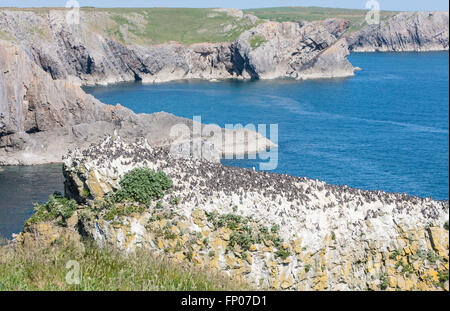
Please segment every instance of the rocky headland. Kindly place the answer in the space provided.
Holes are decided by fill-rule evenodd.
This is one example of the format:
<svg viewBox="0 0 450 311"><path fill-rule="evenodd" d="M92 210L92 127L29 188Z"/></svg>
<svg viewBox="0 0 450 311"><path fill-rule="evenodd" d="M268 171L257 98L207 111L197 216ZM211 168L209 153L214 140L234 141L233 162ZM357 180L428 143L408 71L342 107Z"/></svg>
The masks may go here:
<svg viewBox="0 0 450 311"><path fill-rule="evenodd" d="M112 106L103 104L90 95L86 94L79 86L65 80L54 79L40 67L29 59L23 50L15 44L0 40L0 165L29 165L47 163L60 163L63 155L77 147L86 147L93 143L98 142L106 135L118 134L130 141L134 141L136 137L144 137L155 146L171 147L174 142L190 141L195 121L177 117L171 114L163 112L151 114L137 114L120 105ZM196 143L203 151L202 156L218 161L221 156L228 153L227 149L236 147L237 154L261 151L275 145L257 132L250 132L245 129L239 130L221 130L223 139L219 140L210 133L205 133ZM172 127L184 124L188 130L171 136ZM236 135L241 138L231 145L227 144L228 138L239 132L243 135ZM202 130L206 125L199 125ZM196 141L197 135L191 140ZM248 140L242 139L249 136Z"/></svg>
<svg viewBox="0 0 450 311"><path fill-rule="evenodd" d="M154 12L146 10L80 10L80 24L68 24L66 20L67 11L59 9L28 10L0 9L0 165L20 164L25 165L58 162L68 150L98 142L106 134L112 135L116 130L125 139L131 140L144 135L152 145L169 146L174 140L168 135L173 125L181 123L192 127L194 122L165 113L139 115L119 105L114 107L103 104L83 91L79 86L86 85L115 83L127 81L158 82L183 79L267 79L282 78L307 79L345 77L353 75L354 69L347 59L348 51L415 51L448 50L448 12L412 13L401 13L382 21L381 25L364 27L358 31L349 33L350 21L334 18L319 21L275 22L261 19L238 10L224 9L209 10L202 18L205 23L218 18L209 35L213 42L199 42L207 28L196 29L192 43L155 41L147 26L155 17ZM257 151L274 144L257 135L261 140L238 144L240 150ZM208 156L216 159L226 153L226 145L215 140L215 151Z"/></svg>
<svg viewBox="0 0 450 311"><path fill-rule="evenodd" d="M407 52L436 51L449 50L449 12L404 12L398 14L391 18L381 21L379 25L369 25L363 28L359 31L348 35L347 38L350 50L354 52Z"/></svg>
<svg viewBox="0 0 450 311"><path fill-rule="evenodd" d="M81 11L80 24L70 25L66 23L66 12L62 10L51 10L43 15L31 12L0 10L0 29L18 43L32 61L51 74L53 79L62 79L82 85L91 84L105 84L126 81L160 82L183 79L259 79L289 77L300 79L322 77L349 76L353 74L353 68L345 57L348 53L347 45L338 39L348 26L348 21L333 19L325 21L298 24L290 22L281 23L260 21L255 17L244 15L235 18L239 21L244 20L247 29L234 41L228 42L183 44L172 42L157 44L143 43L136 39L130 38L130 30L119 28L120 39L115 38L108 32L98 28L96 23L100 20L113 23L115 17L114 13ZM145 21L135 21L137 26L145 26ZM235 10L227 13L235 15Z"/></svg>
<svg viewBox="0 0 450 311"><path fill-rule="evenodd" d="M231 16L233 23L220 25L222 41L186 43L176 42L156 43L143 36L147 32L145 14L130 12L130 20L123 20L123 15L106 11L82 10L80 25L66 25L64 10L33 11L0 9L0 165L60 162L64 154L65 198L56 195L45 205L40 206L14 241L19 245L81 242L84 238L128 252L143 248L161 254L174 261L209 267L259 288L296 290L448 290L449 252L448 224L449 202L380 191L366 191L343 186L333 186L316 180L223 166L216 161L227 151L223 141L200 140L198 147L209 151L205 157L193 160L190 154L176 155L168 149L175 139L169 135L174 125L183 124L190 129L181 140L189 141L195 122L165 113L137 114L121 106L105 105L83 91L81 85L104 84L128 81L159 82L180 79L270 79L284 77L298 79L323 78L351 76L354 69L346 57L350 51L405 51L448 50L448 13L402 13L382 22L380 26L367 26L354 33L348 33L349 21L340 19L306 22L274 22L261 20L237 10L218 10L208 13L207 18ZM115 200L127 175L142 168L165 172L152 180L165 185L164 191L150 201ZM264 137L256 136L257 142L238 142L241 151L251 152L265 149L274 145ZM208 30L199 29L197 35Z"/></svg>
<svg viewBox="0 0 450 311"><path fill-rule="evenodd" d="M108 137L100 144L72 152L64 159L65 194L79 204L68 213L59 212L50 218L52 208L58 211L64 210L64 206L53 203L42 209L25 225L25 231L16 237L16 243L30 245L37 240L42 244L50 244L56 241L79 243L81 237L92 239L101 247L112 246L124 252L132 252L138 248L144 248L165 256L176 262L189 262L196 265L206 266L238 279L248 282L257 288L298 290L448 290L449 235L448 235L449 202L380 191L366 191L343 186L333 186L316 180L229 167L210 162L172 157L165 149L151 147L143 138L134 143L125 143L118 137ZM120 190L125 175L143 167L164 172L172 181L170 189L150 203L127 202L117 203L110 196Z"/></svg>

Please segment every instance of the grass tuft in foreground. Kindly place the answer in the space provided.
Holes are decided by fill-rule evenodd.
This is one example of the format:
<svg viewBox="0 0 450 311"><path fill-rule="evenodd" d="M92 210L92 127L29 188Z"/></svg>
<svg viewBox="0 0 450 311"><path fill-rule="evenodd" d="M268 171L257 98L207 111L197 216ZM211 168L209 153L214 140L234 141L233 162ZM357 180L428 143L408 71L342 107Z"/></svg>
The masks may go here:
<svg viewBox="0 0 450 311"><path fill-rule="evenodd" d="M0 247L0 290L59 290L104 291L129 290L133 291L152 290L176 291L181 290L193 291L220 290L249 290L248 285L238 282L218 273L192 266L186 263L175 263L164 258L156 256L147 251L142 250L126 255L115 250L105 248L101 249L90 243L86 243L84 250L70 246L55 245L48 247L40 247L26 248L20 247L14 248L7 246ZM72 260L79 262L80 274L70 274L72 278L76 275L80 276L80 284L67 284L66 279L67 272L74 272L74 266L66 267L67 263Z"/></svg>

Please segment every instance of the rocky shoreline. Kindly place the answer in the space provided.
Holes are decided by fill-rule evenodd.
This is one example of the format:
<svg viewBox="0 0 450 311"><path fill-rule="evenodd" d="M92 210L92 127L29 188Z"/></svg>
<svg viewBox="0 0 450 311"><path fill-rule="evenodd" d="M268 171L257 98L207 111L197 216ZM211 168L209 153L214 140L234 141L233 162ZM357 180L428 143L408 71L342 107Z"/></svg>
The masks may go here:
<svg viewBox="0 0 450 311"><path fill-rule="evenodd" d="M80 11L80 25L68 25L65 21L66 11L52 10L45 16L31 12L0 10L0 30L9 34L33 61L51 75L53 79L63 79L80 85L107 84L137 80L146 83L162 82L185 79L260 79L289 77L299 79L349 76L353 75L353 68L346 58L348 51L345 41L337 42L340 36L348 28L348 21L333 19L319 22L297 23L287 22L283 23L258 21L256 17L242 14L241 20L247 19L254 27L244 32L233 42L182 44L174 43L147 45L115 40L107 32L92 31L94 20L110 17L102 13ZM29 27L40 29L43 33L29 32Z"/></svg>
<svg viewBox="0 0 450 311"><path fill-rule="evenodd" d="M304 22L285 22L281 23L264 20L237 10L224 10L236 19L233 23L242 23L247 28L235 40L213 43L201 42L187 45L174 42L159 44L140 43L143 39L137 37L123 27L118 30L119 40L107 30L100 29L97 21L103 21L107 26L119 17L112 13L80 10L80 24L68 25L65 19L67 13L63 10L49 10L43 13L27 11L0 9L0 30L9 41L14 42L23 50L29 59L51 75L52 79L62 79L79 85L110 84L128 81L140 81L151 83L185 79L270 79L287 77L301 80L353 76L353 68L346 58L349 52L386 51L433 51L449 49L448 12L403 12L381 21L379 25L367 25L356 31L349 33L350 21L333 18L322 21ZM144 22L133 16L136 27L145 27Z"/></svg>
<svg viewBox="0 0 450 311"><path fill-rule="evenodd" d="M111 135L116 131L125 139L133 140L144 135L152 145L169 146L174 140L168 134L175 124L185 124L191 128L194 122L165 113L148 115L137 114L119 105L114 107L103 104L83 92L79 85L105 84L136 80L150 83L184 79L262 79L291 78L299 80L353 76L355 69L346 58L350 51L407 51L448 50L448 12L401 13L383 22L378 26L367 26L355 33L347 34L350 23L341 19L307 22L274 22L262 20L237 10L223 10L245 29L233 42L181 44L172 42L165 44L144 44L140 38L126 39L123 27L119 29L120 40L100 28L98 23L113 24L116 15L102 11L81 11L80 25L68 25L65 20L65 10L50 10L41 12L0 9L0 165L28 165L61 162L61 157L69 150L99 142L104 135ZM259 135L257 141L238 144L239 150L260 151L274 144ZM226 146L216 142L216 149L212 157L225 153ZM138 26L143 27L137 14L132 14Z"/></svg>
<svg viewBox="0 0 450 311"><path fill-rule="evenodd" d="M403 12L393 17L381 22L380 25L369 25L357 32L347 36L349 47L352 52L413 52L442 51L449 50L449 16L448 12L417 12L409 13Z"/></svg>
<svg viewBox="0 0 450 311"><path fill-rule="evenodd" d="M54 196L49 204L41 206L14 241L15 245L50 245L57 243L82 245L83 238L91 239L99 246L111 246L123 252L132 252L141 247L162 255L177 263L188 262L213 269L258 288L295 290L449 290L449 237L448 232L449 202L380 191L368 191L333 185L311 179L224 166L216 161L227 151L223 142L200 140L194 148L210 150L204 157L193 159L190 153L175 154L167 148L175 141L169 134L172 127L181 124L190 129L181 140L189 140L196 123L167 113L137 114L121 106L105 105L83 91L78 85L115 83L125 81L161 82L176 79L272 79L282 77L301 79L351 76L355 70L346 57L350 51L401 51L448 50L448 13L401 13L375 29L367 27L352 35L345 34L350 24L345 20L333 19L316 22L263 22L235 11L236 18L245 20L246 29L232 42L191 44L187 46L175 43L157 45L125 44L93 29L88 21L108 18L107 13L83 14L79 28L64 24L64 11L52 10L47 14L0 9L0 157L0 165L25 165L64 161L65 197ZM161 171L171 180L163 195L145 203L134 201L113 201L114 195L122 189L121 182L128 173L141 168ZM268 139L257 135L254 141L238 142L239 149L252 153L274 146ZM219 129L224 135L236 133Z"/></svg>
<svg viewBox="0 0 450 311"><path fill-rule="evenodd" d="M131 144L123 142L119 137L108 137L100 144L70 153L64 161L64 170L66 195L79 203L77 209L67 221L67 227L58 225L59 218L49 222L28 223L24 232L15 238L17 243L31 244L36 240L45 244L56 240L79 241L82 236L95 240L99 246L113 246L124 252L132 252L137 248L144 248L168 257L177 262L188 261L197 265L210 267L235 278L243 280L258 288L296 290L448 290L448 259L449 249L448 230L449 202L380 191L366 191L343 186L333 186L316 180L229 167L205 161L174 158L165 150L152 147L143 140ZM144 167L165 172L173 182L171 190L163 197L149 204L107 205L109 195L121 188L119 182L126 173Z"/></svg>
<svg viewBox="0 0 450 311"><path fill-rule="evenodd" d="M101 140L106 135L120 134L125 140L134 141L136 137L144 136L152 145L170 147L176 141L190 140L192 135L197 135L191 139L196 142L198 134L194 132L194 121L163 112L151 114L137 114L120 105L112 106L104 104L82 90L78 85L62 80L53 80L51 76L30 60L22 49L14 44L0 40L0 165L28 165L52 163L61 163L63 155L77 147L86 147ZM222 154L226 154L228 149L235 147L238 154L247 152L253 153L265 150L274 144L258 133L245 130L233 130L217 129L223 133L223 141L217 140L211 133L198 138L198 148L210 150L202 154L217 161ZM241 133L240 137L248 137L247 141L238 139L232 146L227 145L227 137L236 133ZM171 129L182 124L186 130L182 133L171 137ZM206 126L200 125L201 131Z"/></svg>

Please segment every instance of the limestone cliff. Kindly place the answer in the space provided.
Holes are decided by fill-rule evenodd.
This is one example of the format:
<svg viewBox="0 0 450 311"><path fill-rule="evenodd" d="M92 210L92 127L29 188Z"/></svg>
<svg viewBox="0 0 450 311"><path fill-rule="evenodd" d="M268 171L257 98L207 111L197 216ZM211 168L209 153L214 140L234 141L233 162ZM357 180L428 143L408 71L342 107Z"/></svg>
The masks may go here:
<svg viewBox="0 0 450 311"><path fill-rule="evenodd" d="M84 147L97 142L105 135L119 134L125 139L133 141L138 137L145 136L153 145L168 146L177 138L178 142L182 137L170 137L170 130L174 125L184 124L192 131L193 124L192 120L176 117L168 113L136 114L120 105L114 106L105 105L86 93L78 86L63 80L53 80L51 75L30 60L19 46L0 40L0 165L31 164L38 164L54 162L61 162L62 156L75 147ZM239 150L243 147L252 152L274 145L258 133L253 141L237 141L236 146ZM215 162L221 154L226 152L224 142L212 140L215 146L214 151L202 154ZM224 135L232 135L234 131L224 131ZM200 143L209 138L211 134L207 134ZM183 134L188 139L189 131Z"/></svg>
<svg viewBox="0 0 450 311"><path fill-rule="evenodd" d="M356 52L390 51L395 52L418 51L440 51L449 49L449 12L405 12L383 21L378 25L370 25L357 32L350 34L347 38L350 50Z"/></svg>
<svg viewBox="0 0 450 311"><path fill-rule="evenodd" d="M125 252L131 252L137 247L143 247L162 254L178 262L189 261L195 264L212 268L249 282L257 288L298 290L448 290L449 237L448 232L449 204L445 202L380 191L367 191L331 185L315 180L228 167L213 163L174 158L164 150L153 148L144 142L129 145L117 138L108 138L102 143L85 150L76 150L65 159L66 195L77 199L81 204L71 220L72 226L60 233L61 229L48 230L50 224L39 224L28 227L16 240L27 244L35 238L45 241L55 240L63 234L73 236L74 230L93 239L100 245L111 245ZM140 167L147 167L165 172L173 181L172 190L163 198L152 203L142 205L131 203L118 207L104 201L106 195L120 188L119 181L125 173Z"/></svg>
<svg viewBox="0 0 450 311"><path fill-rule="evenodd" d="M341 20L332 19L321 22L315 22L302 24L287 22L283 23L269 22L261 24L254 28L243 33L234 44L236 50L243 62L243 67L253 78L264 79L270 79L284 77L299 79L353 76L353 67L346 58L348 51L345 41L338 41L340 36L348 26L348 22Z"/></svg>
<svg viewBox="0 0 450 311"><path fill-rule="evenodd" d="M32 60L50 74L55 79L63 79L82 84L104 84L125 81L141 80L145 82L158 82L181 79L215 79L238 78L236 79L291 77L299 79L341 76L349 76L353 74L353 68L346 59L348 52L347 46L341 42L337 42L340 35L348 26L347 21L331 19L326 21L300 24L291 22L281 23L271 22L267 23L242 15L241 19L248 18L247 27L254 26L251 30L245 31L234 41L211 43L198 43L187 45L172 42L156 45L135 40L117 39L108 32L101 31L94 20L108 20L114 17L102 12L81 11L81 20L79 25L68 25L65 20L65 10L51 10L43 15L32 12L0 10L0 30L14 38ZM252 40L255 35L265 42L259 46L252 45ZM121 37L133 34L122 29ZM144 22L137 22L139 26L145 27Z"/></svg>
<svg viewBox="0 0 450 311"><path fill-rule="evenodd" d="M0 164L32 164L58 162L66 151L77 146L84 147L93 142L98 142L103 135L118 132L123 138L131 140L144 135L151 144L168 146L173 140L167 135L174 124L182 123L192 127L192 122L168 114L138 115L125 108L104 105L85 93L75 85L102 84L139 80L150 82L197 78L206 79L268 79L286 77L300 79L353 76L353 68L346 58L349 46L352 51L423 51L448 49L448 12L401 13L375 26L369 26L356 33L347 35L348 21L338 19L310 22L291 22L279 23L259 20L238 10L224 10L235 19L220 31L225 39L232 32L239 33L236 40L211 43L182 44L174 42L155 44L145 41L137 30L129 30L131 24L143 32L148 24L139 13L128 14L134 23L122 21L123 17L104 11L81 11L80 25L67 25L65 10L45 10L41 11L0 9ZM226 152L223 142L216 142L217 150L210 156L217 160L217 154ZM272 144L262 138L261 148ZM224 12L215 9L207 18ZM108 28L111 23L117 28ZM255 151L259 147L253 144Z"/></svg>

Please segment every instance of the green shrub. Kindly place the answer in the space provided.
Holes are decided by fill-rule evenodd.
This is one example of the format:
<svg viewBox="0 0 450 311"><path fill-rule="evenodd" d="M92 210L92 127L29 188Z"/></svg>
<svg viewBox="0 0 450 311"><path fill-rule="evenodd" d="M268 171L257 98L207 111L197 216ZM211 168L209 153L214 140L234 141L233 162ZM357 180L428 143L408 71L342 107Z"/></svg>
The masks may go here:
<svg viewBox="0 0 450 311"><path fill-rule="evenodd" d="M249 219L241 216L240 215L230 214L217 215L215 212L210 212L212 213L207 213L207 219L213 223L214 227L218 228L223 227L227 227L232 230L236 230L237 229L243 225L248 223Z"/></svg>
<svg viewBox="0 0 450 311"><path fill-rule="evenodd" d="M136 202L144 204L150 204L153 198L161 199L164 195L164 191L168 189L172 186L172 181L163 171L155 172L148 168L138 168L126 173L119 183L122 188L114 194L116 202L122 202L127 201Z"/></svg>
<svg viewBox="0 0 450 311"><path fill-rule="evenodd" d="M271 231L271 232L276 234L277 233L279 232L280 228L281 227L277 224L276 224L272 226Z"/></svg>
<svg viewBox="0 0 450 311"><path fill-rule="evenodd" d="M89 189L87 188L83 188L81 195L81 196L87 198L85 197L89 197L91 194Z"/></svg>
<svg viewBox="0 0 450 311"><path fill-rule="evenodd" d="M386 290L389 286L389 281L388 274L386 273L384 273L380 275L380 287L382 290Z"/></svg>
<svg viewBox="0 0 450 311"><path fill-rule="evenodd" d="M173 205L178 205L180 202L180 198L178 197L174 197L170 200L170 204Z"/></svg>
<svg viewBox="0 0 450 311"><path fill-rule="evenodd" d="M126 205L116 204L109 209L104 216L104 220L110 221L114 220L116 216L125 216L129 215L133 213L143 213L145 210L144 206Z"/></svg>
<svg viewBox="0 0 450 311"><path fill-rule="evenodd" d="M239 245L244 251L248 251L250 248L250 246L256 242L255 239L251 233L252 232L245 231L241 232L237 231L233 231L231 235L230 236L230 242L229 246Z"/></svg>
<svg viewBox="0 0 450 311"><path fill-rule="evenodd" d="M77 205L76 201L64 197L59 193L55 192L54 194L50 196L47 203L40 205L35 203L35 213L29 218L25 224L27 226L33 224L47 221L51 221L61 217L60 224L66 226L66 220L72 216L77 209Z"/></svg>
<svg viewBox="0 0 450 311"><path fill-rule="evenodd" d="M278 258L283 258L281 259L285 260L290 256L290 252L288 250L281 248L279 249L275 252L275 256Z"/></svg>

